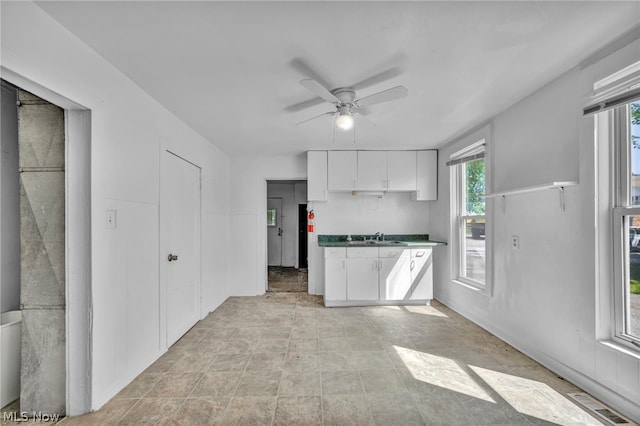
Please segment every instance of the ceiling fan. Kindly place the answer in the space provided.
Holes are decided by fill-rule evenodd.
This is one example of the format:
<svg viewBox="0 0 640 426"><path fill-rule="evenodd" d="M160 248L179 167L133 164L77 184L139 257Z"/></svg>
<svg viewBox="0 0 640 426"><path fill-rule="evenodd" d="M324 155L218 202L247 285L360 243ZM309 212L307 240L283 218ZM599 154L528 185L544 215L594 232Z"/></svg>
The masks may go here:
<svg viewBox="0 0 640 426"><path fill-rule="evenodd" d="M355 89L348 87L329 90L313 79L302 79L300 84L322 99L334 105L335 110L318 115L298 123L297 125L328 115L334 115L334 120L335 128L343 131L347 131L353 128L355 115L363 116L367 114L366 108L373 105L402 98L408 96L408 91L406 87L400 85L357 99Z"/></svg>

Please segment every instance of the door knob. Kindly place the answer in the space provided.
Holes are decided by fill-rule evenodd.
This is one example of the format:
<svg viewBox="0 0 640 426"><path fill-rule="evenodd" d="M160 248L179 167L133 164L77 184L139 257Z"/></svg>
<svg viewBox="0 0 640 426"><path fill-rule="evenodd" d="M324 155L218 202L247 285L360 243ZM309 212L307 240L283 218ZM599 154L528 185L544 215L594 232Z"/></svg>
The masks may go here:
<svg viewBox="0 0 640 426"><path fill-rule="evenodd" d="M168 256L168 260L169 262L173 261L177 261L178 260L178 256L177 255L169 254Z"/></svg>

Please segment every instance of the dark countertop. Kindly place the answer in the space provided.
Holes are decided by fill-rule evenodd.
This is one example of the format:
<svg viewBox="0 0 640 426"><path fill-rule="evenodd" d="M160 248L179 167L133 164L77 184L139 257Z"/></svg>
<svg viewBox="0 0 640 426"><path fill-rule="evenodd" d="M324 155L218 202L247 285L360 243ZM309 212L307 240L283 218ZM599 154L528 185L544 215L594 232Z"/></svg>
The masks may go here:
<svg viewBox="0 0 640 426"><path fill-rule="evenodd" d="M368 240L375 239L375 235L351 235L353 241L347 242L347 235L318 235L318 246L321 247L409 247L442 246L448 244L444 242L430 240L428 234L399 234L397 235L384 235L384 241L364 241L365 237Z"/></svg>

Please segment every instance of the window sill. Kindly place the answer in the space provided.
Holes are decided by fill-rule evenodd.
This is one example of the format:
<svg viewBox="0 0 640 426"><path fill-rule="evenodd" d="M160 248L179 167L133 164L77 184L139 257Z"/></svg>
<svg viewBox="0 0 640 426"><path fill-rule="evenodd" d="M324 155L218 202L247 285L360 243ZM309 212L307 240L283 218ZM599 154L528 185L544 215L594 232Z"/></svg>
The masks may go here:
<svg viewBox="0 0 640 426"><path fill-rule="evenodd" d="M618 352L622 353L635 359L640 361L640 348L635 348L619 342L612 340L599 340L598 343L608 348Z"/></svg>
<svg viewBox="0 0 640 426"><path fill-rule="evenodd" d="M461 280L460 278L456 278L451 280L451 282L461 286L481 295L488 297L490 297L491 293L486 285L483 287L471 283L465 280Z"/></svg>

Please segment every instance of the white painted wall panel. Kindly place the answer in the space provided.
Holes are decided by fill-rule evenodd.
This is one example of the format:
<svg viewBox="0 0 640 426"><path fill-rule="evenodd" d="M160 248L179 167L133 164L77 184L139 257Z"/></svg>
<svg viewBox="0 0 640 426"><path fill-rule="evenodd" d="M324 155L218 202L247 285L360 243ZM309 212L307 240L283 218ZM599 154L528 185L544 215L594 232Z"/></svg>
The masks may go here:
<svg viewBox="0 0 640 426"><path fill-rule="evenodd" d="M91 132L92 262L93 322L91 407L98 409L163 352L155 340L157 333L158 244L159 160L161 144L202 167L203 255L216 254L215 263L204 257L202 281L212 286L204 292L203 306L211 310L227 297L229 251L218 249L229 245L229 230L230 173L228 157L168 111L34 4L30 2L3 3L1 16L2 66L23 78L61 95L91 110ZM105 229L105 211L110 205L118 210L118 221L123 226L109 232ZM33 31L23 32L24 26L28 26Z"/></svg>
<svg viewBox="0 0 640 426"><path fill-rule="evenodd" d="M267 180L306 180L306 152L295 156L251 157L236 157L231 159L231 246L232 252L229 284L230 295L252 295L263 294L266 289L267 276L266 227L266 208ZM252 217L253 222L246 217ZM241 256L241 261L236 256Z"/></svg>

